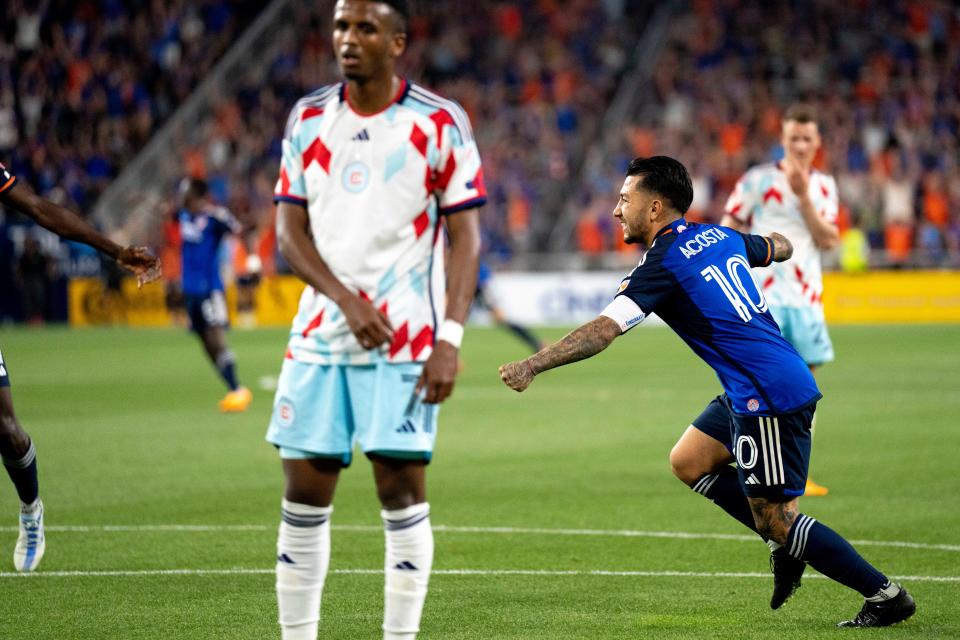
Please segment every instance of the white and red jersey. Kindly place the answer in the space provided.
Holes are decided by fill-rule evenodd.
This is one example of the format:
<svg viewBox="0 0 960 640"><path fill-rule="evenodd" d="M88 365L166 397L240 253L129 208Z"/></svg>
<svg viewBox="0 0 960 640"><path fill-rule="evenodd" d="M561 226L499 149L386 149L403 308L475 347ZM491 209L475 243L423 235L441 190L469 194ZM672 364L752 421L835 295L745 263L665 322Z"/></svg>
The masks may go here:
<svg viewBox="0 0 960 640"><path fill-rule="evenodd" d="M289 340L288 358L321 364L368 364L385 358L391 362L424 362L432 351L437 326L445 317L445 281L441 216L482 205L487 201L479 154L466 112L457 104L404 80L396 97L382 112L362 116L349 106L346 83L328 86L299 100L290 114L284 138L280 174L274 200L292 202L306 207L313 240L320 255L340 282L387 313L395 332L392 344L371 352L358 344L339 308L332 300L308 286L302 295Z"/></svg>
<svg viewBox="0 0 960 640"><path fill-rule="evenodd" d="M782 307L811 307L822 309L821 297L823 290L821 256L799 208L799 200L790 186L786 175L778 164L763 164L750 169L739 180L725 207L725 212L740 222L749 226L749 233L766 236L776 231L789 239L794 248L791 259L780 263L774 262L771 266L755 270L755 276L762 285L768 305ZM836 223L838 212L838 195L836 182L832 176L813 170L809 178L808 191L816 212L832 225Z"/></svg>

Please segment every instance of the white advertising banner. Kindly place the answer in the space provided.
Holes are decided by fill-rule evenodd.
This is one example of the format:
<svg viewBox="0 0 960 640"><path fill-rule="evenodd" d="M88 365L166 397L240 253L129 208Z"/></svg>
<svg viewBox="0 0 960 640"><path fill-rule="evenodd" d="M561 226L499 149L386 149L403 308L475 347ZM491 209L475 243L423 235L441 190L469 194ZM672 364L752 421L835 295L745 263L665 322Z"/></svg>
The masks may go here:
<svg viewBox="0 0 960 640"><path fill-rule="evenodd" d="M564 326L577 325L593 319L613 300L622 279L628 275L628 271L581 272L507 272L495 274L486 288L494 302L510 321L537 326ZM660 319L652 316L641 325L662 324ZM482 321L486 319L482 315L476 319Z"/></svg>

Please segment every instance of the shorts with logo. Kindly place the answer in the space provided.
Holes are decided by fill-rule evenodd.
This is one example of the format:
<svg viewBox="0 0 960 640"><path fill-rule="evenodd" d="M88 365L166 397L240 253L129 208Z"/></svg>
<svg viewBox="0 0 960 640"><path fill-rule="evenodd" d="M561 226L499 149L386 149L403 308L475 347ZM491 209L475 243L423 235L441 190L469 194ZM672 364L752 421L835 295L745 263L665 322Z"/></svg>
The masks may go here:
<svg viewBox="0 0 960 640"><path fill-rule="evenodd" d="M834 351L828 332L822 309L811 307L780 307L770 306L769 309L780 328L783 336L796 349L807 364L813 366L818 366L834 360Z"/></svg>
<svg viewBox="0 0 960 640"><path fill-rule="evenodd" d="M423 363L379 363L367 365L320 365L284 359L266 439L279 448L281 458L300 459L319 457L339 458L344 466L349 466L355 444L365 453L377 453L391 458L430 460L436 438L438 405L423 403L414 390L423 368Z"/></svg>
<svg viewBox="0 0 960 640"><path fill-rule="evenodd" d="M6 363L3 358L2 352L0 352L0 388L10 386L10 381Z"/></svg>
<svg viewBox="0 0 960 640"><path fill-rule="evenodd" d="M725 394L714 399L691 424L699 430L724 444L735 457L741 486L748 497L780 497L791 498L803 495L808 472L812 439L811 430L816 401L792 413L769 416L749 415L738 415L731 410L729 400Z"/></svg>
<svg viewBox="0 0 960 640"><path fill-rule="evenodd" d="M229 324L226 302L223 291L214 290L205 295L196 295L184 294L185 307L191 324L191 330L197 333L201 333L209 327L220 327L227 328Z"/></svg>

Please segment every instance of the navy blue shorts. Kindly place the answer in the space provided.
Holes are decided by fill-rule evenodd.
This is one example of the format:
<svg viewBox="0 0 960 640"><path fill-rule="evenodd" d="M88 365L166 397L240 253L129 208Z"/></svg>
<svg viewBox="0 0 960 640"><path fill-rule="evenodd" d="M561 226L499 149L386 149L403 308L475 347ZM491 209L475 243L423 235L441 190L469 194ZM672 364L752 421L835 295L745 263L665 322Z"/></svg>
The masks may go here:
<svg viewBox="0 0 960 640"><path fill-rule="evenodd" d="M229 323L226 302L223 292L219 290L213 290L207 296L184 295L185 306L191 325L191 330L197 333L202 333L209 327L228 327Z"/></svg>
<svg viewBox="0 0 960 640"><path fill-rule="evenodd" d="M8 373L7 366L4 360L1 351L0 354L0 387L10 387L10 381Z"/></svg>
<svg viewBox="0 0 960 640"><path fill-rule="evenodd" d="M793 413L770 416L744 416L733 413L726 394L714 399L692 423L699 430L724 444L736 459L739 479L747 497L782 497L791 498L803 495L808 472L812 438L811 429L816 402Z"/></svg>

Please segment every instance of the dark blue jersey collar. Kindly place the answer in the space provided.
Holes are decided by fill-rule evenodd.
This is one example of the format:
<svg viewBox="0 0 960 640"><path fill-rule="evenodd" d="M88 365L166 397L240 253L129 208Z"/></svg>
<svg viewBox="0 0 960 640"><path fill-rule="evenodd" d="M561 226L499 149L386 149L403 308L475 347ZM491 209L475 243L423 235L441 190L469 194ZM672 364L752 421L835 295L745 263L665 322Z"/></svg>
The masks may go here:
<svg viewBox="0 0 960 640"><path fill-rule="evenodd" d="M688 224L683 217L681 217L662 228L654 235L654 240L662 236L672 233L679 233L686 229L678 229L678 227L682 226L686 227Z"/></svg>

